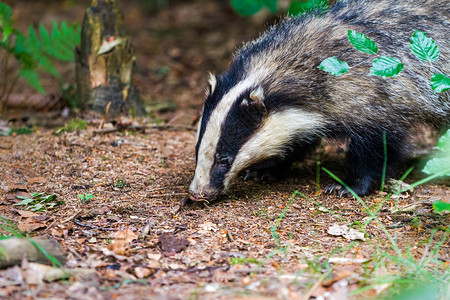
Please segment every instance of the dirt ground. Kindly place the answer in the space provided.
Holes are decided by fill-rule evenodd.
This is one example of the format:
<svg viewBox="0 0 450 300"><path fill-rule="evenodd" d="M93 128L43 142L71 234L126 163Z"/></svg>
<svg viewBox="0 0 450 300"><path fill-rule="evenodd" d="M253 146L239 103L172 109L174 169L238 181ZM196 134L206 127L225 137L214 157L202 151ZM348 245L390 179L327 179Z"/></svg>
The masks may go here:
<svg viewBox="0 0 450 300"><path fill-rule="evenodd" d="M87 129L55 134L56 127L35 126L31 135L0 136L0 215L32 237L49 237L63 246L66 269L74 273L68 279L52 281L43 265L23 261L21 265L0 270L0 298L13 299L53 298L82 299L310 299L341 299L377 296L391 286L379 284L354 297L351 292L371 283L371 278L382 275L397 275L404 270L392 263L380 268L374 265L381 253L395 254L390 236L403 254L408 252L419 261L444 237L450 217L433 213L432 203L437 200L450 201L449 181L441 181L425 184L396 198L385 199L386 194L378 193L362 198L372 212L381 207L374 218L365 228L361 225L371 217L357 199L322 194L323 188L333 180L322 171L319 181L316 175L316 158L320 156L320 163L340 176L344 173L343 154L341 150L326 143L309 160L295 166L286 180L270 184L237 180L227 195L212 203L184 203L194 168L195 124L201 108L208 71L219 73L225 70L234 50L243 42L258 35L267 20L264 16L247 19L239 17L220 1L175 1L157 14L144 11L141 1L118 1L124 12L129 34L133 39L138 60L136 81L152 115L158 117L130 121L145 126L145 132L132 130L106 132L97 130L98 121L92 119ZM42 21L47 25L53 20L81 21L89 1L21 1L11 3L19 26ZM35 107L50 96L36 96L36 103L20 103L29 108L11 110L8 118L27 115L30 123L48 125L50 117L63 125L66 120L53 116L63 108L60 103ZM33 205L16 205L23 201L16 196L30 197L33 192L58 197L43 203L42 211L32 211ZM450 260L450 245L447 238L438 250L437 257L447 268ZM346 225L357 231L353 236L332 235L331 227ZM73 66L63 66L60 71L68 82L74 82ZM411 183L424 176L417 170L405 181ZM29 90L25 87L13 94L22 100ZM48 90L58 97L58 89L47 83ZM301 193L290 200L296 190ZM2 126L12 126L4 120ZM8 235L2 226L0 232Z"/></svg>

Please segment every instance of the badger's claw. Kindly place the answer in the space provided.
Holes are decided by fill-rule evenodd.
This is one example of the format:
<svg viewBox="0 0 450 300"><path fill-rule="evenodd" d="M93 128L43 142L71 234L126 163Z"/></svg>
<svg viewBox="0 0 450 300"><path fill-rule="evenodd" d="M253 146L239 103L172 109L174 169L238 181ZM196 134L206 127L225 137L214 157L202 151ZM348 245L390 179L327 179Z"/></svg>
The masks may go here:
<svg viewBox="0 0 450 300"><path fill-rule="evenodd" d="M324 190L325 192L326 193L331 194L335 194L339 196L341 199L343 196L348 197L352 197L352 193L340 184L336 183L334 183L327 185Z"/></svg>

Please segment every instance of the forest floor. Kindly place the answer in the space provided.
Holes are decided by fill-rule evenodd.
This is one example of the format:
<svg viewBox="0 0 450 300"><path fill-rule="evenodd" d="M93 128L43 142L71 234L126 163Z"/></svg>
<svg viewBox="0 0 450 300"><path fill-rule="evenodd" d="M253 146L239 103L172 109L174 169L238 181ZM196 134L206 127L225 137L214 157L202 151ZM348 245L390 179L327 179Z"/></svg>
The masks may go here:
<svg viewBox="0 0 450 300"><path fill-rule="evenodd" d="M448 237L449 216L433 213L432 203L437 200L450 201L449 182L441 180L419 186L398 196L379 192L361 199L368 209L358 200L323 193L324 186L334 181L324 172L316 176L316 160L339 176L344 175L343 150L326 142L314 155L292 169L287 179L272 184L237 180L225 196L211 203L184 203L195 166L195 126L203 100L208 71L219 73L225 70L235 49L244 41L257 36L268 19L261 16L248 19L238 17L228 8L215 1L176 1L157 14L146 12L138 1L118 2L124 12L127 26L135 47L138 60L136 80L152 118L119 121L140 125L142 130L98 130L98 120L89 120L87 129L56 133L67 121L59 117L62 107L59 88L51 85L50 77L44 84L49 92L47 96L35 96L24 87L14 93L10 104L15 107L0 124L4 130L12 127L11 119L33 125L33 133L0 137L0 233L5 237L12 233L4 228L16 228L28 236L55 239L62 247L66 276L51 278L45 266L25 260L19 265L0 270L0 298L17 299L51 298L86 299L307 299L347 299L379 296L392 289L399 290L400 281L415 285L427 284L429 289L421 290L431 297L439 287L444 298L448 295L450 248ZM51 24L52 20L80 21L90 1L22 1L11 4L19 27L38 23ZM68 82L74 82L73 66L61 66L62 77ZM405 182L412 183L424 177L417 165ZM40 196L57 195L23 205L22 199L32 197L34 193L45 193ZM431 149L433 142L423 137L420 141ZM349 235L343 225L353 229Z"/></svg>

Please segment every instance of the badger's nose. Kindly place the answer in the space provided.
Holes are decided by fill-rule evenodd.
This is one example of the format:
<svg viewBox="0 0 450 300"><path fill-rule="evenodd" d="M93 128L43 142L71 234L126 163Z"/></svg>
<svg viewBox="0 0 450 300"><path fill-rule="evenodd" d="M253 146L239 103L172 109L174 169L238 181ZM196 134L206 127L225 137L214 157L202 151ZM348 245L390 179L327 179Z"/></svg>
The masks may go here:
<svg viewBox="0 0 450 300"><path fill-rule="evenodd" d="M209 192L211 191L203 192L205 191L199 192L190 190L189 193L189 198L193 201L202 201L202 202L206 201L214 200L218 192L214 191Z"/></svg>
<svg viewBox="0 0 450 300"><path fill-rule="evenodd" d="M202 196L198 193L190 191L189 194L189 198L193 201L200 201L201 197Z"/></svg>

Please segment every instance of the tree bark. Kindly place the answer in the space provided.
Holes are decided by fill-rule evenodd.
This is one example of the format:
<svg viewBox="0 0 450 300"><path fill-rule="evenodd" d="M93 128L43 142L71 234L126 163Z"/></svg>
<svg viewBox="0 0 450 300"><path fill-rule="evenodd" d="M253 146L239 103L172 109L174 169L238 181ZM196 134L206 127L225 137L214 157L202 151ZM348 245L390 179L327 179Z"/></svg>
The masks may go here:
<svg viewBox="0 0 450 300"><path fill-rule="evenodd" d="M129 113L133 116L144 115L145 113L139 91L133 84L133 77L136 60L130 38L126 34L123 16L115 4L115 0L93 0L91 6L86 10L82 26L81 46L76 49L76 63L77 89L80 106L83 110L89 110L104 114L106 106L110 101L109 116L113 117Z"/></svg>

